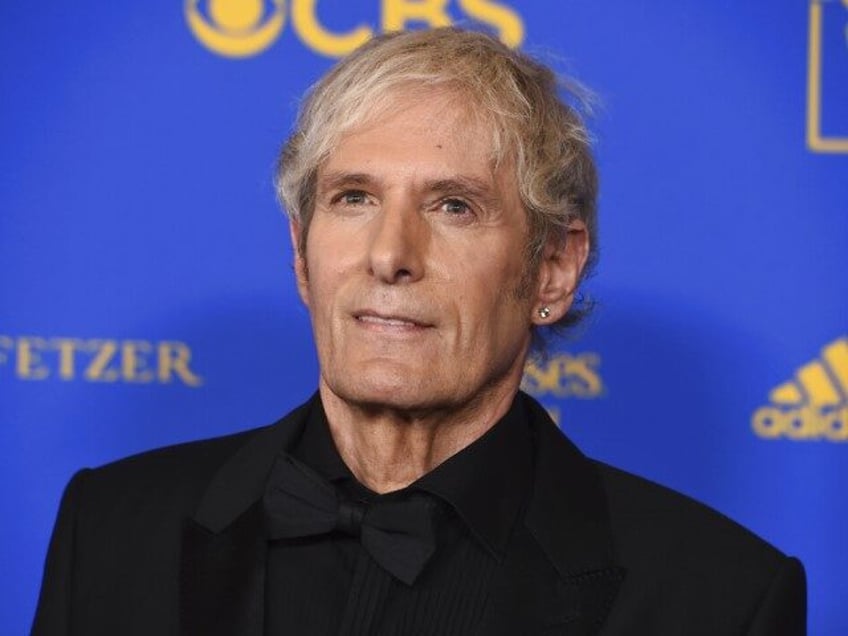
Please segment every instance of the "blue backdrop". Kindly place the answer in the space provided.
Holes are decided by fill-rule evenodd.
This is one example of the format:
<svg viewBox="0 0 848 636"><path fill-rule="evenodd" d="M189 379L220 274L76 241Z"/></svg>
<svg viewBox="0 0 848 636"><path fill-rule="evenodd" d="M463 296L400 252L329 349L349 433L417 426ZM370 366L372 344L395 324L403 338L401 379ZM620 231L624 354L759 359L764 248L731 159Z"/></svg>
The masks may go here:
<svg viewBox="0 0 848 636"><path fill-rule="evenodd" d="M275 203L270 179L277 149L290 129L298 97L339 55L380 30L449 22L478 23L513 44L554 60L597 90L602 102L593 125L601 173L601 267L587 288L600 303L594 317L569 339L555 343L551 359L528 369L525 383L588 453L691 494L734 517L786 551L802 557L809 575L811 634L848 634L844 574L848 567L848 210L848 1L776 3L510 0L196 0L149 3L81 1L1 4L2 98L0 136L0 508L0 634L26 634L34 608L46 546L62 488L73 471L152 447L266 424L306 398L316 386L317 370L306 312L295 295L285 219Z"/></svg>

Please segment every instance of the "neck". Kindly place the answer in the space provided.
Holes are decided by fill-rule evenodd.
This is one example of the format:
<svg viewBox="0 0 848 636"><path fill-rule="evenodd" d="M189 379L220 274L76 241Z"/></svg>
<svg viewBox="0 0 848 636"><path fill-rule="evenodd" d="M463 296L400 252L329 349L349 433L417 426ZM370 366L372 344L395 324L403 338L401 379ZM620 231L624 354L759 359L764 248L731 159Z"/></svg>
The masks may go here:
<svg viewBox="0 0 848 636"><path fill-rule="evenodd" d="M332 437L342 459L360 483L380 494L395 491L406 487L473 442L489 430L508 410L518 389L521 375L493 387L457 407L447 406L423 409L399 409L391 406L355 403L338 396L322 380L320 392Z"/></svg>

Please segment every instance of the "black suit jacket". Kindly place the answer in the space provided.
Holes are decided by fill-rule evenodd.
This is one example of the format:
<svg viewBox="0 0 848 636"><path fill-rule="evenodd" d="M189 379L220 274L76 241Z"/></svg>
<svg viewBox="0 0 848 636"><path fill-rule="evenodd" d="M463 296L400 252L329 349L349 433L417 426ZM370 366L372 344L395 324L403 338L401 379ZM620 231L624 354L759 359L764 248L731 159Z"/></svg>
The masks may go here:
<svg viewBox="0 0 848 636"><path fill-rule="evenodd" d="M800 562L787 557L725 517L677 493L584 457L559 431L541 407L530 398L522 395L536 439L535 482L524 520L527 540L511 548L493 583L487 616L478 633L486 635L586 634L663 636L778 635L796 636L805 633L805 580ZM305 420L308 403L272 426L225 437L155 450L96 469L79 471L66 488L51 542L33 632L35 636L198 635L262 636L266 545L262 532L261 499L267 475L279 450L294 443Z"/></svg>

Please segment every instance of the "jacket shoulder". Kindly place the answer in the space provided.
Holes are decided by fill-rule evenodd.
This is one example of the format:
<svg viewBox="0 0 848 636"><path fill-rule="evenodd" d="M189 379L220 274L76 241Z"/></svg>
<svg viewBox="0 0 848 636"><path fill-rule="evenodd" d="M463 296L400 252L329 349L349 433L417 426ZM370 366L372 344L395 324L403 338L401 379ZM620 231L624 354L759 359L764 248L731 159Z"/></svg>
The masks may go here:
<svg viewBox="0 0 848 636"><path fill-rule="evenodd" d="M683 494L638 476L600 462L595 462L605 487L613 530L622 558L634 559L641 555L650 555L652 561L664 554L661 561L671 561L672 554L691 569L699 564L714 570L722 565L731 570L774 570L786 556L752 532L718 511Z"/></svg>
<svg viewBox="0 0 848 636"><path fill-rule="evenodd" d="M78 550L98 550L97 546L118 544L116 537L125 537L144 528L148 535L145 544L161 546L165 543L176 546L184 519L193 515L210 481L222 465L241 448L268 427L262 427L233 434L153 449L100 466L79 471L70 482L63 500L73 491L75 530Z"/></svg>
<svg viewBox="0 0 848 636"><path fill-rule="evenodd" d="M294 426L302 415L305 405L291 412L272 424L226 435L157 448L133 455L95 468L81 470L72 481L77 491L80 513L84 516L90 514L97 518L107 517L116 520L149 519L158 515L182 518L193 514L202 496L219 471L245 448L271 438L276 439Z"/></svg>
<svg viewBox="0 0 848 636"><path fill-rule="evenodd" d="M750 531L719 512L687 496L624 471L596 462L596 466L604 484L616 556L627 572L610 625L611 633L683 633L702 634L735 633L744 625L744 633L798 636L805 633L805 584L803 567L797 559L789 557Z"/></svg>
<svg viewBox="0 0 848 636"><path fill-rule="evenodd" d="M84 469L78 479L84 482L86 499L90 501L123 499L143 496L146 491L158 498L171 498L178 495L202 490L218 467L254 436L267 428L266 426L218 437L193 441L157 448L126 457L95 468Z"/></svg>

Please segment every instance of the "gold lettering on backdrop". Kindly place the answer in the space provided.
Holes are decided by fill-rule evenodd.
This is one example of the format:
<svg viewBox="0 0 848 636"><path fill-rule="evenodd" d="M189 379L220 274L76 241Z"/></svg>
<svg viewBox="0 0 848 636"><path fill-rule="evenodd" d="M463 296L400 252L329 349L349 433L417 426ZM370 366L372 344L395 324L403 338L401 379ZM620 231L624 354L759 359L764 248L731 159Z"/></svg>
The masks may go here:
<svg viewBox="0 0 848 636"><path fill-rule="evenodd" d="M84 372L85 379L91 381L115 382L119 377L117 369L112 368L108 368L118 350L117 341L111 340L93 340L86 343L88 350L93 350L94 354Z"/></svg>
<svg viewBox="0 0 848 636"><path fill-rule="evenodd" d="M486 0L459 0L460 7L472 18L490 25L496 29L500 40L506 45L514 48L520 45L524 38L524 27L520 16L513 10L502 4Z"/></svg>
<svg viewBox="0 0 848 636"><path fill-rule="evenodd" d="M109 383L121 382L138 384L155 383L180 383L190 387L197 387L203 385L203 378L191 369L192 351L186 343L178 341L153 341L133 339L85 339L68 337L0 336L0 383L5 372L18 379L42 381L56 379L66 382L81 380L86 382Z"/></svg>
<svg viewBox="0 0 848 636"><path fill-rule="evenodd" d="M844 64L846 60L837 60L836 55L824 51L836 51L840 54L848 53L848 51L826 46L826 35L825 22L833 19L838 20L847 18L839 9L837 3L824 0L809 0L808 17L807 84L807 113L806 130L807 146L811 151L823 153L848 153L848 136L828 134L823 130L823 102L830 89L824 86L823 69L829 64ZM848 24L844 24L845 44L848 45ZM843 0L844 9L848 9L848 2ZM826 60L825 55L834 55Z"/></svg>
<svg viewBox="0 0 848 636"><path fill-rule="evenodd" d="M808 406L795 410L782 409L771 406L765 406L757 410L752 419L752 426L757 435L766 439L777 439L783 437L796 441L825 440L836 442L848 442L848 406L839 408L825 409Z"/></svg>
<svg viewBox="0 0 848 636"><path fill-rule="evenodd" d="M0 366L8 361L8 351L15 347L12 339L4 335L0 335Z"/></svg>
<svg viewBox="0 0 848 636"><path fill-rule="evenodd" d="M403 30L409 22L418 21L423 22L432 27L447 26L451 24L451 19L447 12L448 0L383 0L382 13L382 26L385 31L392 31Z"/></svg>
<svg viewBox="0 0 848 636"><path fill-rule="evenodd" d="M594 353L571 354L559 353L542 362L531 361L526 365L522 385L522 389L535 396L551 395L557 397L593 398L602 395L604 389L600 374L600 356Z"/></svg>
<svg viewBox="0 0 848 636"><path fill-rule="evenodd" d="M147 368L147 361L144 354L149 354L152 350L150 344L144 341L124 341L121 345L121 353L122 351L121 363L122 375L125 381L129 382L150 383L154 378L152 371Z"/></svg>
<svg viewBox="0 0 848 636"><path fill-rule="evenodd" d="M321 22L318 13L319 0L271 0L271 4L256 0L185 0L185 17L190 30L201 44L217 54L232 58L247 58L260 53L272 45L284 30L286 4L290 7L292 29L308 49L326 56L338 58L347 55L374 36L376 32L401 30L413 23L423 23L432 27L445 26L468 19L482 23L492 28L503 42L513 48L521 45L526 32L520 13L503 1L489 0L456 0L457 16L448 11L452 0L369 0L380 10L379 25L359 20L347 30L333 31ZM208 11L201 11L201 5L208 6Z"/></svg>
<svg viewBox="0 0 848 636"><path fill-rule="evenodd" d="M178 342L161 342L158 348L159 353L158 358L158 374L160 382L170 382L173 372L188 386L198 386L202 383L202 379L197 376L190 370L189 365L191 357L191 351L184 343Z"/></svg>
<svg viewBox="0 0 848 636"><path fill-rule="evenodd" d="M820 440L834 442L848 442L848 335L832 341L822 348L820 355L797 368L792 378L781 383L769 393L769 403L754 411L751 422L754 433L764 439L774 440L784 438L795 441L805 441Z"/></svg>
<svg viewBox="0 0 848 636"><path fill-rule="evenodd" d="M292 21L295 29L305 44L315 51L331 57L341 57L351 52L369 40L373 35L372 29L365 25L361 25L344 34L334 33L328 30L319 22L316 11L317 0L292 0Z"/></svg>
<svg viewBox="0 0 848 636"><path fill-rule="evenodd" d="M38 380L45 379L49 374L49 368L43 365L40 353L47 347L46 341L42 338L32 337L22 337L17 339L16 358L17 356L16 370L19 378L31 380Z"/></svg>
<svg viewBox="0 0 848 636"><path fill-rule="evenodd" d="M186 0L184 5L186 19L191 31L198 40L211 50L221 55L234 58L242 58L255 55L266 49L275 41L282 31L285 19L284 0L273 0L273 7L266 7L263 0L208 0L208 16L199 9L199 0ZM271 8L270 14L265 8Z"/></svg>
<svg viewBox="0 0 848 636"><path fill-rule="evenodd" d="M562 416L560 406L548 403L546 397L587 399L600 397L605 393L600 373L601 358L598 354L590 352L575 354L561 352L541 360L533 360L528 362L525 367L521 385L522 389L540 400L553 421L558 425L562 425Z"/></svg>
<svg viewBox="0 0 848 636"><path fill-rule="evenodd" d="M81 343L79 340L67 338L55 338L50 341L53 347L58 351L59 359L59 375L62 380L73 380L75 376L75 354Z"/></svg>

